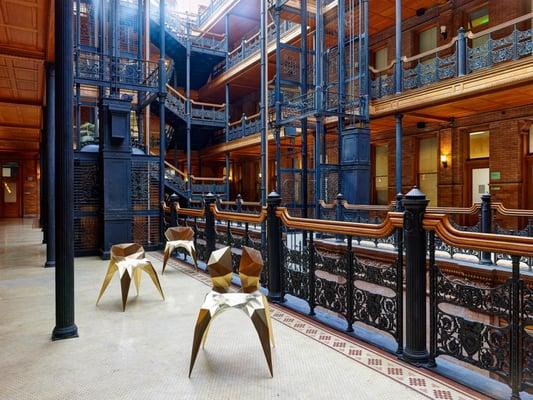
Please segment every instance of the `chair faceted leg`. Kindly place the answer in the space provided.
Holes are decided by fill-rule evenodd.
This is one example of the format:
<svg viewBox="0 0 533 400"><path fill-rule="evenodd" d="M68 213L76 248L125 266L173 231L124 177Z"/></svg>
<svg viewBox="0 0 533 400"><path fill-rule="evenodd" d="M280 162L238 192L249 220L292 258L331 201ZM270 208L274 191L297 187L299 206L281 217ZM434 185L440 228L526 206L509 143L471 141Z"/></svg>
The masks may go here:
<svg viewBox="0 0 533 400"><path fill-rule="evenodd" d="M195 328L193 342L190 364L189 374L189 378L190 378L197 356L198 352L204 336L208 328L211 318L210 311L207 309L200 309L198 317Z"/></svg>
<svg viewBox="0 0 533 400"><path fill-rule="evenodd" d="M164 273L166 266L172 250L168 242L165 247L164 255L164 259L162 271L162 275Z"/></svg>
<svg viewBox="0 0 533 400"><path fill-rule="evenodd" d="M121 289L122 299L123 311L125 311L128 295L131 282L131 277L128 270L126 269L120 279Z"/></svg>
<svg viewBox="0 0 533 400"><path fill-rule="evenodd" d="M165 297L162 290L158 276L152 264L148 262L145 266L142 267L144 271L148 274L164 300L165 300Z"/></svg>
<svg viewBox="0 0 533 400"><path fill-rule="evenodd" d="M103 294L107 288L114 275L117 271L117 267L115 263L112 261L110 261L107 272L105 277L100 291L96 302L97 306Z"/></svg>
<svg viewBox="0 0 533 400"><path fill-rule="evenodd" d="M139 268L135 268L133 271L133 276L137 295L139 295L140 285L141 278L141 274L142 270Z"/></svg>
<svg viewBox="0 0 533 400"><path fill-rule="evenodd" d="M273 378L273 372L271 352L270 343L270 337L269 328L267 320L266 313L264 309L256 309L252 315L251 314L251 319L258 334L263 350L269 369L271 375Z"/></svg>
<svg viewBox="0 0 533 400"><path fill-rule="evenodd" d="M270 339L273 348L274 346L275 348L275 343L272 325L272 322L270 312L270 308L268 300L265 295L264 297L263 295L263 302L265 310L266 319L268 324Z"/></svg>

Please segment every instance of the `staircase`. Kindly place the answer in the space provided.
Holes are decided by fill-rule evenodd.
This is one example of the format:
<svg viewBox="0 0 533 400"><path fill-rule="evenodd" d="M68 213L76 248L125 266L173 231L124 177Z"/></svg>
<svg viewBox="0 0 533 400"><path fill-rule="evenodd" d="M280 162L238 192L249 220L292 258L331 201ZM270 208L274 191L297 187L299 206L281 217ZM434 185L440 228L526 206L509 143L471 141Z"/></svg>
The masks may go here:
<svg viewBox="0 0 533 400"><path fill-rule="evenodd" d="M226 191L225 177L219 178L197 177L191 175L192 182L191 187L191 192L189 197L187 190L187 174L186 174L171 164L165 161L165 188L169 191L177 194L184 199L201 199L205 194L212 193L220 196L224 199L228 198Z"/></svg>

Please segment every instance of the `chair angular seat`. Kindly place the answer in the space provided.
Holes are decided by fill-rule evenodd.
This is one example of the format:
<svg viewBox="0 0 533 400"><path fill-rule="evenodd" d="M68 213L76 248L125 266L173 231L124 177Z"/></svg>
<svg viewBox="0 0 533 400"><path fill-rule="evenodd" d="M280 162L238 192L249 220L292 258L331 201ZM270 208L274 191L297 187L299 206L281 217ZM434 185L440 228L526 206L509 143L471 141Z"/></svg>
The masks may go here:
<svg viewBox="0 0 533 400"><path fill-rule="evenodd" d="M188 227L170 227L165 232L165 237L167 238L167 242L165 246L162 273L164 273L168 260L173 251L179 248L183 249L190 255L193 260L196 270L198 270L196 251L193 239L194 237L194 232L192 228Z"/></svg>
<svg viewBox="0 0 533 400"><path fill-rule="evenodd" d="M112 245L110 253L110 261L108 267L96 304L98 304L103 294L107 288L114 275L118 272L120 280L123 311L125 311L131 281L133 278L136 288L137 294L139 293L141 274L143 271L148 274L164 300L164 296L157 273L151 262L145 258L145 252L141 245L133 243Z"/></svg>
<svg viewBox="0 0 533 400"><path fill-rule="evenodd" d="M226 310L233 309L238 309L242 311L250 318L259 337L271 376L273 375L270 341L274 344L268 300L259 290L259 277L263 264L261 252L244 246L239 269L242 285L242 292L229 293L232 277L231 249L227 247L211 252L208 262L208 271L211 276L213 288L206 296L198 316L194 333L192 350L189 373L190 378L201 344L205 345L211 321Z"/></svg>

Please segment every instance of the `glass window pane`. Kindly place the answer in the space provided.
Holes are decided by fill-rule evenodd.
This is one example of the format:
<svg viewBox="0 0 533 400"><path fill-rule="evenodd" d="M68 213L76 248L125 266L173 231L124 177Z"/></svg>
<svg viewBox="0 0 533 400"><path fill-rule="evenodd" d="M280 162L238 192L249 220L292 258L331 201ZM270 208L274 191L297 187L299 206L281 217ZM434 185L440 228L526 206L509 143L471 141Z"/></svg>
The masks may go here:
<svg viewBox="0 0 533 400"><path fill-rule="evenodd" d="M381 205L384 204L388 204L389 201L388 196L388 145L380 145L375 147L375 183L376 199L376 203Z"/></svg>
<svg viewBox="0 0 533 400"><path fill-rule="evenodd" d="M420 189L426 196L427 200L429 200L429 206L433 207L437 206L438 199L437 194L437 173L426 173L424 174L419 174L419 179Z"/></svg>
<svg viewBox="0 0 533 400"><path fill-rule="evenodd" d="M422 139L419 143L419 173L436 173L438 168L438 156L437 139L435 136L430 138Z"/></svg>
<svg viewBox="0 0 533 400"><path fill-rule="evenodd" d="M469 17L469 27L470 29L479 27L481 26L489 23L489 12L488 7L483 7L471 13Z"/></svg>
<svg viewBox="0 0 533 400"><path fill-rule="evenodd" d="M490 136L489 131L481 131L477 132L473 132L469 134L469 159L485 158L490 156Z"/></svg>
<svg viewBox="0 0 533 400"><path fill-rule="evenodd" d="M11 168L7 167L3 167L2 170L2 176L5 177L11 177Z"/></svg>
<svg viewBox="0 0 533 400"><path fill-rule="evenodd" d="M381 145L375 147L375 171L376 176L388 176L388 145Z"/></svg>
<svg viewBox="0 0 533 400"><path fill-rule="evenodd" d="M419 53L423 53L427 51L431 50L437 47L437 27L433 27L419 33Z"/></svg>
<svg viewBox="0 0 533 400"><path fill-rule="evenodd" d="M16 182L3 182L4 202L5 203L16 203L17 199L17 186Z"/></svg>
<svg viewBox="0 0 533 400"><path fill-rule="evenodd" d="M80 106L80 139L81 145L98 142L98 133L96 130L97 108L90 106Z"/></svg>
<svg viewBox="0 0 533 400"><path fill-rule="evenodd" d="M388 49L389 48L385 47L375 52L375 68L379 70L385 69L387 67L388 63Z"/></svg>

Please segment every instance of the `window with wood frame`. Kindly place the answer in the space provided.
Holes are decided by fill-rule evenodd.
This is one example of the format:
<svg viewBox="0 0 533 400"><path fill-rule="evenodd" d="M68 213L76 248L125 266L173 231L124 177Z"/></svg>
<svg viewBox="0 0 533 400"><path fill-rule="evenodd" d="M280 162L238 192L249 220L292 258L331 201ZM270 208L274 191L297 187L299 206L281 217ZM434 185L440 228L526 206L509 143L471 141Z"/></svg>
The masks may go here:
<svg viewBox="0 0 533 400"><path fill-rule="evenodd" d="M388 63L388 48L386 47L382 47L384 48L379 49L374 52L374 68L377 70L383 70L387 67Z"/></svg>
<svg viewBox="0 0 533 400"><path fill-rule="evenodd" d="M475 33L488 28L490 20L489 13L489 9L488 5L485 5L472 11L468 15L467 29ZM480 47L484 45L488 42L489 35L483 35L483 36L472 39L471 44L471 48L476 48Z"/></svg>
<svg viewBox="0 0 533 400"><path fill-rule="evenodd" d="M469 159L473 159L488 158L490 155L490 131L478 131L476 132L469 132Z"/></svg>
<svg viewBox="0 0 533 400"><path fill-rule="evenodd" d="M437 28L438 27L434 26L427 29L423 30L418 33L418 54L424 53L431 50L436 49L438 41L437 36ZM428 56L423 58L421 61L424 64L428 64L433 62L435 58L434 54Z"/></svg>
<svg viewBox="0 0 533 400"><path fill-rule="evenodd" d="M433 207L438 206L438 147L437 136L424 138L419 141L418 180L420 190L426 194L426 198L430 201L429 206Z"/></svg>
<svg viewBox="0 0 533 400"><path fill-rule="evenodd" d="M385 205L389 203L388 194L388 147L387 143L382 145L376 145L374 148L374 164L375 168L374 175L375 203L379 205Z"/></svg>

